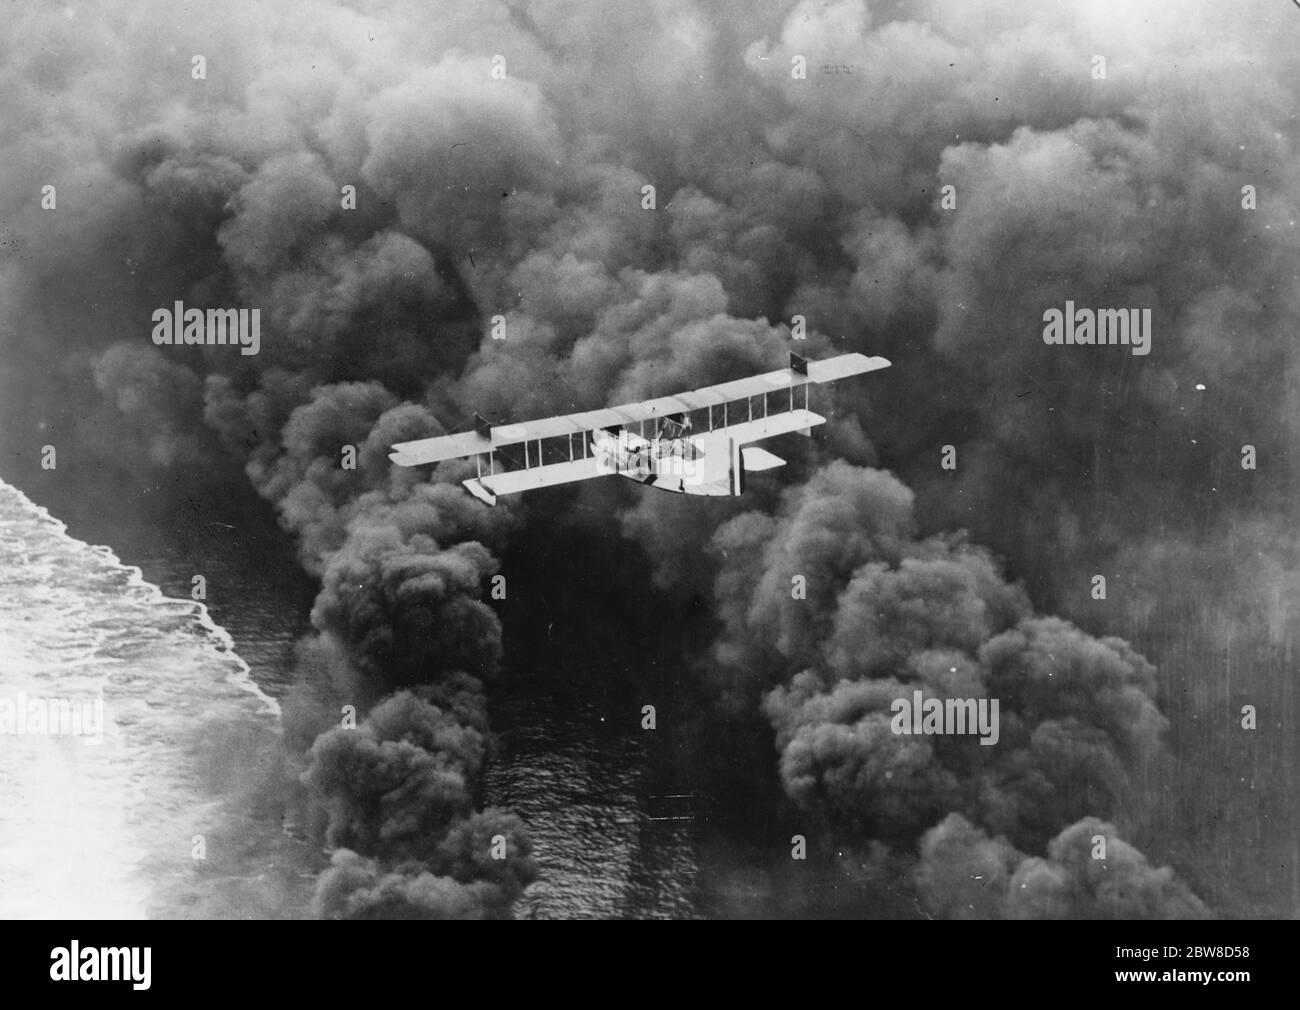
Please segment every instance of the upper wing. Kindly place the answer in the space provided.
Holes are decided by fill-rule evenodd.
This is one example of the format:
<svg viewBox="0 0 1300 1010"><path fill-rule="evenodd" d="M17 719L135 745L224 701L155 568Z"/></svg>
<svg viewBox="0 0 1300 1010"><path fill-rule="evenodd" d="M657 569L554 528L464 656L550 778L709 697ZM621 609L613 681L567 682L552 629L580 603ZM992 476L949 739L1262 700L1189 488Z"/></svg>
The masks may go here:
<svg viewBox="0 0 1300 1010"><path fill-rule="evenodd" d="M491 441L476 431L442 436L395 444L389 455L391 461L402 466L413 466L461 458L489 451L494 446Z"/></svg>
<svg viewBox="0 0 1300 1010"><path fill-rule="evenodd" d="M399 465L412 466L486 453L501 446L560 436L583 434L597 429L628 425L715 406L809 383L824 383L891 366L887 358L850 353L819 361L804 362L793 356L791 367L687 392L619 406L517 423L490 427L487 435L475 431L395 444L389 458Z"/></svg>

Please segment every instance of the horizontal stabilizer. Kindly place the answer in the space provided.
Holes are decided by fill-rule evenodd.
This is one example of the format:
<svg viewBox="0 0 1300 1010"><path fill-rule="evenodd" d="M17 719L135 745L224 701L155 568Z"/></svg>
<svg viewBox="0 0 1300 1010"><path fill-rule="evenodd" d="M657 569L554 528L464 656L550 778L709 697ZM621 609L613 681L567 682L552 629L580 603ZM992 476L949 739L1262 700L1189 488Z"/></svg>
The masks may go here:
<svg viewBox="0 0 1300 1010"><path fill-rule="evenodd" d="M784 465L786 461L761 448L752 446L742 449L743 468L748 471L763 471Z"/></svg>
<svg viewBox="0 0 1300 1010"><path fill-rule="evenodd" d="M496 495L487 490L478 479L470 479L462 482L465 487L477 498L490 506L495 506L496 502Z"/></svg>

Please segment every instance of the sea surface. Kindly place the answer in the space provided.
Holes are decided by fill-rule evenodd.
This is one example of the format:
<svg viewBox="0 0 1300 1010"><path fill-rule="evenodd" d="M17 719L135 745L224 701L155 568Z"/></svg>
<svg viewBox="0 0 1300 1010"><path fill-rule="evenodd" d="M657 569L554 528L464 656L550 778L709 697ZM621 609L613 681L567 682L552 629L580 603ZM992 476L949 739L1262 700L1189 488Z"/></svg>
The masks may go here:
<svg viewBox="0 0 1300 1010"><path fill-rule="evenodd" d="M88 545L69 536L61 523L9 485L0 483L0 696L15 704L55 699L102 704L102 732L82 735L0 734L0 917L134 918L185 913L160 903L160 896L175 888L187 889L208 878L209 860L229 868L228 854L222 850L226 796L239 775L238 755L270 752L278 733L279 704L259 687L226 631L213 622L202 602L167 597L106 547Z"/></svg>
<svg viewBox="0 0 1300 1010"><path fill-rule="evenodd" d="M0 480L0 697L103 699L104 725L100 742L68 736L0 735L0 918L294 918L309 915L311 890L325 855L282 823L273 788L279 733L279 700L291 684L292 643L306 630L313 585L238 522L185 521L158 530L102 514L68 517L81 537L114 545L91 546L15 488ZM639 735L611 725L627 705L573 688L551 676L505 676L493 687L489 713L500 747L485 780L485 803L512 808L527 821L543 875L515 908L522 918L693 918L696 910L696 830L688 800L666 790ZM205 576L205 602L188 598L195 574Z"/></svg>

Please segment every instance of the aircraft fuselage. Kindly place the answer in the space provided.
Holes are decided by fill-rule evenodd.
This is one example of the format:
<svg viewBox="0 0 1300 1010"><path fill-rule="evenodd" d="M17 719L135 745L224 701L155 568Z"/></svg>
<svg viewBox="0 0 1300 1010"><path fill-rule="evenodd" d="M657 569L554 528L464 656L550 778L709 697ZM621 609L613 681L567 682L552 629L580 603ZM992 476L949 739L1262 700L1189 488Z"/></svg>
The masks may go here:
<svg viewBox="0 0 1300 1010"><path fill-rule="evenodd" d="M680 493L691 493L690 488L700 486L706 481L705 452L690 436L644 438L623 428L616 433L601 430L593 434L590 448L600 473L621 475L637 481Z"/></svg>

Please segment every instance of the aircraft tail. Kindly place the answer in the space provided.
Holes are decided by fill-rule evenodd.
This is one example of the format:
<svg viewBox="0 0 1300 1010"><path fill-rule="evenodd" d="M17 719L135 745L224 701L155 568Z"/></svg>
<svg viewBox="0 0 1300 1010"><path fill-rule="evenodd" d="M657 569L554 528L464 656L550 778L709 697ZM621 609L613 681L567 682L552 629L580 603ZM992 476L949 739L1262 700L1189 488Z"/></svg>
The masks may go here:
<svg viewBox="0 0 1300 1010"><path fill-rule="evenodd" d="M742 449L741 453L744 471L763 471L784 465L786 461L759 447L752 446Z"/></svg>

